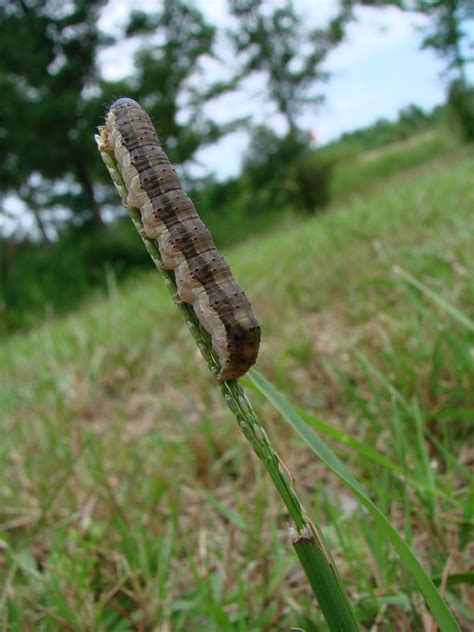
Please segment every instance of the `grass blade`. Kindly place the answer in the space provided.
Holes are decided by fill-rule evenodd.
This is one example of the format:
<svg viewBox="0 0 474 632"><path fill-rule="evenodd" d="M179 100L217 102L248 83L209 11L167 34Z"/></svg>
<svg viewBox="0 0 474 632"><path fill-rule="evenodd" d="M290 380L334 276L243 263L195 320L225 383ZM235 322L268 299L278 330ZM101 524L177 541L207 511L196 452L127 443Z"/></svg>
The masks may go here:
<svg viewBox="0 0 474 632"><path fill-rule="evenodd" d="M273 405L300 436L308 446L355 495L366 508L390 541L400 557L405 567L412 575L427 603L442 632L460 631L460 628L432 581L407 545L386 517L370 499L359 483L327 445L313 432L287 400L261 375L254 369L250 370L248 377L269 402Z"/></svg>
<svg viewBox="0 0 474 632"><path fill-rule="evenodd" d="M245 394L239 381L232 380L217 385L229 408L234 415L244 436L248 440L269 474L294 523L291 528L292 543L300 560L314 594L332 631L357 632L359 627L336 566L322 535L306 513L293 485L293 478L272 446L268 436ZM101 137L96 137L102 158L126 206L133 223L165 284L174 296L177 289L174 274L161 266L161 255L156 243L145 235L139 209L127 206L127 190L114 156L102 146ZM200 325L190 304L182 302L177 305L212 375L217 376L219 367L209 336Z"/></svg>
<svg viewBox="0 0 474 632"><path fill-rule="evenodd" d="M458 584L465 583L474 586L474 571L464 571L466 572L453 573L448 575L446 579L446 586L452 586ZM443 578L440 574L432 578L433 583L437 586L441 585Z"/></svg>
<svg viewBox="0 0 474 632"><path fill-rule="evenodd" d="M348 433L333 427L296 406L293 408L301 418L308 424L353 450L353 451L390 471L401 480L408 483L421 492L428 492L439 496L452 505L461 506L461 503L447 493L444 492L437 487L435 488L416 479L412 474L384 455L378 452L366 443L352 438ZM253 382L249 385L253 388Z"/></svg>
<svg viewBox="0 0 474 632"><path fill-rule="evenodd" d="M398 266L394 266L393 271L396 274L425 295L438 305L442 309L449 314L456 320L466 328L471 331L474 331L474 322L462 312L454 306L448 302L440 295L432 290L420 281Z"/></svg>

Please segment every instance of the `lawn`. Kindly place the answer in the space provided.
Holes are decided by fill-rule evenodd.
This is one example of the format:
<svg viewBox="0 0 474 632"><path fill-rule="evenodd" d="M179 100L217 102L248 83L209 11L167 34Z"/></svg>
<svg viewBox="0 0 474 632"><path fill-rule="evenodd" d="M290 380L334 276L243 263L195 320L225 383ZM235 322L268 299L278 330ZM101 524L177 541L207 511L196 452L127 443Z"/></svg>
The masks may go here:
<svg viewBox="0 0 474 632"><path fill-rule="evenodd" d="M120 288L111 279L108 297L83 306L78 312L7 340L0 351L1 458L3 478L0 514L0 608L4 630L178 630L235 631L287 630L299 626L309 631L326 629L288 540L288 517L266 475L225 406L167 292L150 263L150 273ZM467 152L457 160L437 160L348 198L313 219L290 219L224 254L260 318L263 338L257 369L294 403L340 433L317 429L396 527L440 589L463 629L472 627L472 529L474 508L472 480L474 402L473 155ZM390 545L368 514L261 397L252 394L252 400L314 519L323 529L363 628L400 631L430 629L430 613Z"/></svg>

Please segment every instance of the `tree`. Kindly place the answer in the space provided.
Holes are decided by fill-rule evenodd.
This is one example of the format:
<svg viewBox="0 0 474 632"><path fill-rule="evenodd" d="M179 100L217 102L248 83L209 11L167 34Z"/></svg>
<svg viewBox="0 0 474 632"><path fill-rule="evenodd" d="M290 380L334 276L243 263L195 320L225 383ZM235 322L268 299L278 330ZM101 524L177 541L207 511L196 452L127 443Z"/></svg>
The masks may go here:
<svg viewBox="0 0 474 632"><path fill-rule="evenodd" d="M430 20L422 44L422 48L432 48L444 59L446 64L445 75L448 79L446 113L461 137L468 142L474 140L474 87L468 85L466 74L466 67L473 62L474 39L467 28L468 23L474 23L474 0L350 0L353 6L358 4L381 7L386 6L395 6L405 11L412 11L424 14Z"/></svg>
<svg viewBox="0 0 474 632"><path fill-rule="evenodd" d="M462 49L465 42L472 51L474 44L472 37L469 43L469 35L465 27L468 21L474 20L474 4L472 0L418 0L415 7L431 18L432 30L426 34L422 46L433 48L446 60L448 73L455 73L455 79L466 85L466 65L474 60L474 56L469 57Z"/></svg>
<svg viewBox="0 0 474 632"><path fill-rule="evenodd" d="M349 15L346 9L346 2L341 3L339 14L331 21L326 29L312 29L307 27L303 19L295 10L292 2L288 0L269 11L263 0L230 0L231 13L238 19L238 27L231 35L237 53L243 60L242 76L257 72L263 72L266 78L268 98L275 103L279 113L285 118L290 132L296 132L298 116L308 107L322 103L323 95L315 90L316 83L327 80L328 75L321 67L331 49L343 39L345 22Z"/></svg>
<svg viewBox="0 0 474 632"><path fill-rule="evenodd" d="M235 80L210 85L204 76L203 61L214 57L215 28L207 22L201 12L187 0L164 0L161 11L152 14L136 11L132 12L126 32L127 36L138 35L152 35L152 41L140 49L135 59L136 73L131 91L143 104L157 125L160 137L172 162L181 164L191 159L199 148L215 141L238 125L240 121L234 121L225 126L220 126L203 116L202 109L203 104L235 86Z"/></svg>
<svg viewBox="0 0 474 632"><path fill-rule="evenodd" d="M446 71L455 81L460 81L462 85L466 85L466 66L474 61L474 57L467 52L474 49L474 41L467 28L467 23L474 20L474 0L351 0L353 7L357 4L376 7L395 6L405 11L423 13L429 20L429 25L426 30L422 44L422 48L432 48L446 60Z"/></svg>
<svg viewBox="0 0 474 632"><path fill-rule="evenodd" d="M308 213L313 213L325 206L328 201L332 164L321 157L320 153L310 150L308 137L300 131L280 137L272 130L262 125L254 130L249 147L244 157L241 181L250 193L252 212L257 214L261 209L265 214L270 209L286 210L292 208Z"/></svg>
<svg viewBox="0 0 474 632"><path fill-rule="evenodd" d="M105 41L97 26L98 16L106 0L72 0L66 3L56 0L7 0L0 8L0 86L3 96L0 106L0 148L3 159L0 169L0 190L4 192L13 191L33 210L40 232L46 236L43 216L46 209L54 207L60 195L64 203L66 195L58 187L59 182L69 177L69 206L82 215L83 220L91 219L99 227L103 222L94 184L97 177L94 149L90 140L91 131L103 110L97 94L93 95L97 73L96 62L97 50ZM87 89L91 95L85 96Z"/></svg>
<svg viewBox="0 0 474 632"><path fill-rule="evenodd" d="M102 206L110 200L111 188L110 181L99 159L92 138L93 131L103 118L107 106L118 96L128 95L141 101L156 122L160 135L173 161L179 164L191 159L198 148L217 139L236 124L220 127L202 115L202 104L232 87L232 81L210 85L203 76L202 61L213 56L215 29L207 23L199 10L184 0L163 0L160 11L150 14L139 11L132 12L121 41L133 36L142 41L135 58L136 69L133 75L116 82L104 81L96 62L99 50L114 42L98 28L98 15L108 0L7 0L0 8L0 86L3 98L0 104L0 148L3 160L0 166L0 196L12 192L20 198L35 218L38 232L46 241L50 225L61 228L61 223L102 225Z"/></svg>

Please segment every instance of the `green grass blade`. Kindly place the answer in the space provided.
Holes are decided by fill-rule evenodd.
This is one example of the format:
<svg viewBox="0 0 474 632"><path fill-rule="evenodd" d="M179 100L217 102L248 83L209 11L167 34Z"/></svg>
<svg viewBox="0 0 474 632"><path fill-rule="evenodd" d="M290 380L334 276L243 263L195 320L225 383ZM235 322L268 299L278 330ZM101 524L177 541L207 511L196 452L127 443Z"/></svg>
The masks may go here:
<svg viewBox="0 0 474 632"><path fill-rule="evenodd" d="M463 583L467 583L469 585L474 586L474 571L464 571L466 572L453 573L448 575L446 579L446 585L451 586ZM439 575L432 577L433 583L437 586L441 585L443 579L442 575Z"/></svg>
<svg viewBox="0 0 474 632"><path fill-rule="evenodd" d="M394 273L403 279L408 283L417 289L434 302L442 309L470 331L474 331L474 323L471 319L458 309L447 301L440 295L432 290L420 281L398 266L393 266Z"/></svg>
<svg viewBox="0 0 474 632"><path fill-rule="evenodd" d="M311 521L306 513L294 487L291 475L272 446L268 435L262 426L243 390L239 381L231 380L219 385L219 389L236 419L242 432L267 470L294 523L291 528L292 542L323 614L332 631L356 632L360 629L334 561L320 531ZM209 335L200 325L191 305L182 302L177 305L212 375L217 376L219 367ZM136 228L162 279L172 294L176 292L175 276L171 271L163 269L159 250L155 241L150 239L145 235L139 209L127 206L128 212ZM98 139L102 157L124 202L127 196L127 190L114 156L106 151L102 151L101 141ZM230 521L239 526L245 526L236 513L232 514L215 499L212 505Z"/></svg>
<svg viewBox="0 0 474 632"><path fill-rule="evenodd" d="M471 540L471 534L473 530L474 522L474 479L471 479L470 490L465 504L464 513L464 520L459 529L459 534L460 550L464 550L469 544Z"/></svg>
<svg viewBox="0 0 474 632"><path fill-rule="evenodd" d="M355 439L347 433L332 426L308 413L300 408L295 406L294 408L298 414L305 422L319 430L328 436L345 445L360 455L386 468L399 475L404 475L403 469L395 463L365 443Z"/></svg>
<svg viewBox="0 0 474 632"><path fill-rule="evenodd" d="M415 435L416 443L418 447L419 459L424 472L424 476L428 483L429 494L428 499L430 505L431 515L434 518L435 512L434 498L436 494L436 484L433 470L430 464L429 456L427 451L423 428L423 423L419 409L415 401L414 405Z"/></svg>
<svg viewBox="0 0 474 632"><path fill-rule="evenodd" d="M405 567L412 575L421 592L424 596L433 616L443 632L460 631L460 628L432 581L407 545L386 517L369 498L360 484L332 451L308 426L287 400L261 375L255 369L251 369L248 376L264 397L273 405L313 451L331 470L356 496L366 508L390 541L400 557Z"/></svg>
<svg viewBox="0 0 474 632"><path fill-rule="evenodd" d="M208 491L206 495L209 502L227 521L235 526L239 529L243 530L247 529L247 525L244 519L234 510L230 509L227 507L213 495Z"/></svg>
<svg viewBox="0 0 474 632"><path fill-rule="evenodd" d="M347 433L331 426L325 422L304 411L298 407L294 406L295 412L307 423L339 442L348 447L360 455L385 468L420 491L438 495L452 505L461 506L461 503L450 495L431 485L427 485L421 481L417 480L413 475L385 456L381 454L367 444L353 438Z"/></svg>
<svg viewBox="0 0 474 632"><path fill-rule="evenodd" d="M404 481L410 484L419 491L436 495L442 498L450 504L458 507L462 507L463 503L459 501L450 494L444 492L438 487L434 487L416 479L412 474L384 455L378 452L366 443L355 439L345 432L333 427L322 420L296 406L292 406L298 415L308 424L344 445L360 455L385 468ZM247 386L257 392L261 390L251 381L247 379Z"/></svg>

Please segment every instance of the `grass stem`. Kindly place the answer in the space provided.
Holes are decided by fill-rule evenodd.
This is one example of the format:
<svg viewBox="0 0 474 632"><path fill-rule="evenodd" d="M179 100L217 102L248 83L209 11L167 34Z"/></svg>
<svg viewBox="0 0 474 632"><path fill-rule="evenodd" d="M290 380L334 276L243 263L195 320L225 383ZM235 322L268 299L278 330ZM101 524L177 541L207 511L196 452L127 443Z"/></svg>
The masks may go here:
<svg viewBox="0 0 474 632"><path fill-rule="evenodd" d="M331 555L321 533L316 528L308 516L295 490L292 476L272 446L270 440L241 385L238 381L229 381L218 385L229 408L236 418L242 432L268 472L294 523L291 527L291 540L312 589L318 601L324 616L331 630L345 631L354 631L359 629L354 613ZM126 206L127 190L113 155L99 146L102 158L137 230L161 277L172 294L176 292L175 276L169 271L163 270L159 251L155 242L145 235L139 210ZM186 303L176 303L181 312L196 343L212 374L216 377L220 368L211 344L210 337L200 324L191 306Z"/></svg>

